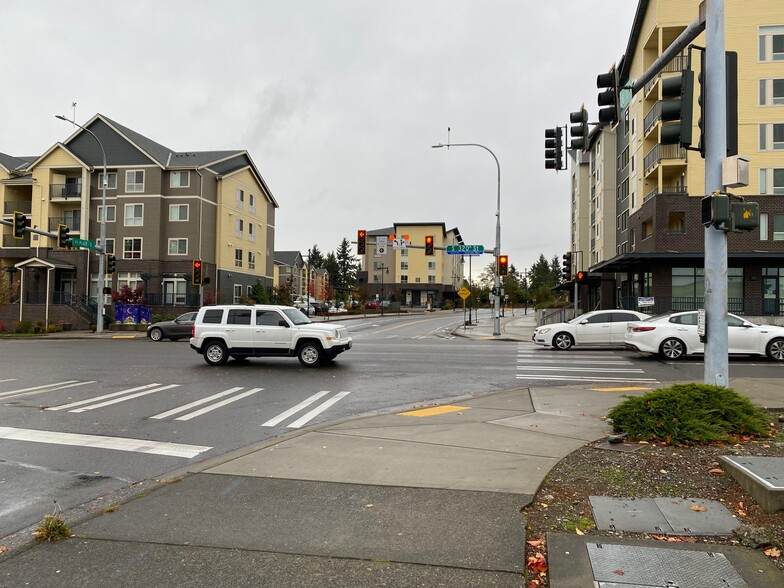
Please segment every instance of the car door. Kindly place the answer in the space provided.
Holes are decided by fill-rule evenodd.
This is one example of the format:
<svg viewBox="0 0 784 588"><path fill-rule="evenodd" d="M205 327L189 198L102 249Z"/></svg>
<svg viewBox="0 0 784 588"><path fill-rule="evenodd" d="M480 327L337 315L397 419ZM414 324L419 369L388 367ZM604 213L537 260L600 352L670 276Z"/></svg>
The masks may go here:
<svg viewBox="0 0 784 588"><path fill-rule="evenodd" d="M194 324L197 312L188 312L190 313L185 313L176 318L172 325L170 326L171 336L178 337L183 337L190 336L193 324Z"/></svg>
<svg viewBox="0 0 784 588"><path fill-rule="evenodd" d="M227 314L226 319L225 333L228 345L231 350L241 351L247 353L251 353L254 345L254 337L255 325L251 325L251 321L253 310L250 308L230 308Z"/></svg>
<svg viewBox="0 0 784 588"><path fill-rule="evenodd" d="M728 352L731 354L751 354L764 353L764 349L761 349L761 345L760 341L761 335L759 327L755 326L744 326L750 324L739 317L732 315L728 315L727 319L728 325Z"/></svg>
<svg viewBox="0 0 784 588"><path fill-rule="evenodd" d="M276 309L256 309L255 321L254 344L261 353L270 354L287 354L290 348L291 336L291 329L287 320Z"/></svg>
<svg viewBox="0 0 784 588"><path fill-rule="evenodd" d="M669 320L674 330L673 335L683 341L687 347L688 353L704 353L704 343L701 342L697 330L698 312L689 312L684 314L672 316Z"/></svg>
<svg viewBox="0 0 784 588"><path fill-rule="evenodd" d="M612 312L608 311L606 312L598 312L587 316L576 324L574 329L576 344L609 344L611 341Z"/></svg>

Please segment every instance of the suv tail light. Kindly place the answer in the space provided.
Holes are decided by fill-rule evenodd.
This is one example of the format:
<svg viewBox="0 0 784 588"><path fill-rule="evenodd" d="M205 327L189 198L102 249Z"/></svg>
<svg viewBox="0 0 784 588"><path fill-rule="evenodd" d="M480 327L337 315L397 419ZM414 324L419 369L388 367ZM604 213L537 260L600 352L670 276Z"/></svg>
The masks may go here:
<svg viewBox="0 0 784 588"><path fill-rule="evenodd" d="M193 324L191 330L191 337L194 338L195 336L195 324Z"/></svg>
<svg viewBox="0 0 784 588"><path fill-rule="evenodd" d="M652 326L639 326L637 327L632 327L632 332L646 332L655 330L656 327Z"/></svg>

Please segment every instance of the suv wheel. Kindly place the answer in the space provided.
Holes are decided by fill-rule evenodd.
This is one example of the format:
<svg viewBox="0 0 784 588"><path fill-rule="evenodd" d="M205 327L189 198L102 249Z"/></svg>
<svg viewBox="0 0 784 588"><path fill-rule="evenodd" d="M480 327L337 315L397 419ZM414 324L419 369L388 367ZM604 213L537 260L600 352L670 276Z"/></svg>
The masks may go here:
<svg viewBox="0 0 784 588"><path fill-rule="evenodd" d="M298 358L301 364L306 367L313 367L318 365L323 362L324 353L320 345L317 343L308 342L301 345L298 350Z"/></svg>
<svg viewBox="0 0 784 588"><path fill-rule="evenodd" d="M217 366L225 364L229 357L225 344L220 341L211 341L204 347L203 354L205 361L212 366Z"/></svg>

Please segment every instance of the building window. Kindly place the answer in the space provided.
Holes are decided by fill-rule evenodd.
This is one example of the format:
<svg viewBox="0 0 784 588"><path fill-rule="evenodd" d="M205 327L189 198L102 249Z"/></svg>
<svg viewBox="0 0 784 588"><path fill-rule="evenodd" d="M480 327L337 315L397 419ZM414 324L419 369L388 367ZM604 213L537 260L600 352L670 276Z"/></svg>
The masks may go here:
<svg viewBox="0 0 784 588"><path fill-rule="evenodd" d="M761 241L768 240L769 236L768 235L768 213L760 213L759 223L760 239Z"/></svg>
<svg viewBox="0 0 784 588"><path fill-rule="evenodd" d="M400 278L401 283L408 283L408 276L406 275L401 275Z"/></svg>
<svg viewBox="0 0 784 588"><path fill-rule="evenodd" d="M170 178L170 187L174 188L178 188L189 187L189 183L190 171L176 171L171 173Z"/></svg>
<svg viewBox="0 0 784 588"><path fill-rule="evenodd" d="M107 178L107 184L106 189L116 189L117 185L117 172L107 172L106 176ZM98 187L100 190L103 186L103 173L99 173L98 180Z"/></svg>
<svg viewBox="0 0 784 588"><path fill-rule="evenodd" d="M189 204L176 204L169 206L169 221L177 222L188 221L189 219Z"/></svg>
<svg viewBox="0 0 784 588"><path fill-rule="evenodd" d="M671 233L685 233L685 212L676 212L672 211L669 212L668 225L668 231Z"/></svg>
<svg viewBox="0 0 784 588"><path fill-rule="evenodd" d="M641 237L643 241L653 235L653 223L652 219L648 219L642 223L641 228Z"/></svg>
<svg viewBox="0 0 784 588"><path fill-rule="evenodd" d="M256 207L257 197L250 193L249 198L249 212L251 213L255 213L256 211Z"/></svg>
<svg viewBox="0 0 784 588"><path fill-rule="evenodd" d="M408 250L407 248L405 249L401 249L400 252L401 257L407 257L408 255Z"/></svg>
<svg viewBox="0 0 784 588"><path fill-rule="evenodd" d="M236 204L238 208L243 208L244 204L244 191L240 189L236 189Z"/></svg>
<svg viewBox="0 0 784 588"><path fill-rule="evenodd" d="M760 168L760 194L765 194L784 195L784 168L778 168L772 169Z"/></svg>
<svg viewBox="0 0 784 588"><path fill-rule="evenodd" d="M256 238L256 233L254 224L250 223L248 223L248 240L252 242L255 242Z"/></svg>
<svg viewBox="0 0 784 588"><path fill-rule="evenodd" d="M125 204L125 219L124 226L143 226L143 204Z"/></svg>
<svg viewBox="0 0 784 588"><path fill-rule="evenodd" d="M248 253L248 269L252 269L251 270L255 269L255 253L250 251Z"/></svg>
<svg viewBox="0 0 784 588"><path fill-rule="evenodd" d="M106 222L116 222L116 205L106 205ZM98 206L98 223L103 222L103 206Z"/></svg>
<svg viewBox="0 0 784 588"><path fill-rule="evenodd" d="M759 60L764 62L767 61L784 61L784 24L777 26L764 26L759 28Z"/></svg>
<svg viewBox="0 0 784 588"><path fill-rule="evenodd" d="M235 284L233 287L233 304L240 304L242 301L242 284ZM248 325L250 318L250 313L248 310ZM237 311L229 311L231 312L235 312ZM228 318L231 319L231 317Z"/></svg>
<svg viewBox="0 0 784 588"><path fill-rule="evenodd" d="M671 289L673 298L702 298L704 295L704 268L682 268L672 267L672 284ZM676 301L673 299L673 309L676 305Z"/></svg>
<svg viewBox="0 0 784 588"><path fill-rule="evenodd" d="M125 238L123 241L123 259L142 259L142 238Z"/></svg>
<svg viewBox="0 0 784 588"><path fill-rule="evenodd" d="M770 124L760 124L760 150L764 151L769 150L784 150L784 123L772 123Z"/></svg>
<svg viewBox="0 0 784 588"><path fill-rule="evenodd" d="M760 79L760 87L759 106L767 106L784 105L784 79Z"/></svg>
<svg viewBox="0 0 784 588"><path fill-rule="evenodd" d="M235 236L238 238L243 238L244 224L242 219L235 219Z"/></svg>
<svg viewBox="0 0 784 588"><path fill-rule="evenodd" d="M243 250L241 249L236 249L235 252L235 266L238 267L242 267L243 263Z"/></svg>
<svg viewBox="0 0 784 588"><path fill-rule="evenodd" d="M106 243L104 247L104 252L107 254L115 254L115 238L107 238ZM97 238L96 243L100 246L101 244L101 240Z"/></svg>
<svg viewBox="0 0 784 588"><path fill-rule="evenodd" d="M183 238L176 238L174 239L168 239L168 251L169 255L187 255L187 239Z"/></svg>
<svg viewBox="0 0 784 588"><path fill-rule="evenodd" d="M435 270L436 268L436 262L432 261L429 261L428 264L428 270Z"/></svg>
<svg viewBox="0 0 784 588"><path fill-rule="evenodd" d="M401 261L400 266L401 271L406 271L409 269L408 266L408 262L404 261Z"/></svg>
<svg viewBox="0 0 784 588"><path fill-rule="evenodd" d="M773 241L784 241L784 214L773 214Z"/></svg>
<svg viewBox="0 0 784 588"><path fill-rule="evenodd" d="M126 192L144 192L144 170L128 170L126 173Z"/></svg>
<svg viewBox="0 0 784 588"><path fill-rule="evenodd" d="M434 275L428 275L428 282L429 284L433 284L436 283Z"/></svg>

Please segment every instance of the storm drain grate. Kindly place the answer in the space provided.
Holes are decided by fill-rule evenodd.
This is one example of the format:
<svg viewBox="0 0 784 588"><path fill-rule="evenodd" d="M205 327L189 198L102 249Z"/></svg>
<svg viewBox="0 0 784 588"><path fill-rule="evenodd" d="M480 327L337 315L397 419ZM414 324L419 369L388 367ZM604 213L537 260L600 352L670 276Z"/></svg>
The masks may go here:
<svg viewBox="0 0 784 588"><path fill-rule="evenodd" d="M686 588L693 587L750 588L723 554L699 551L596 543L588 543L587 547L590 561L595 579L601 588Z"/></svg>
<svg viewBox="0 0 784 588"><path fill-rule="evenodd" d="M605 530L674 535L731 535L733 531L740 523L725 506L716 501L687 498L616 498L597 496L589 497L598 530Z"/></svg>

